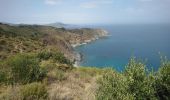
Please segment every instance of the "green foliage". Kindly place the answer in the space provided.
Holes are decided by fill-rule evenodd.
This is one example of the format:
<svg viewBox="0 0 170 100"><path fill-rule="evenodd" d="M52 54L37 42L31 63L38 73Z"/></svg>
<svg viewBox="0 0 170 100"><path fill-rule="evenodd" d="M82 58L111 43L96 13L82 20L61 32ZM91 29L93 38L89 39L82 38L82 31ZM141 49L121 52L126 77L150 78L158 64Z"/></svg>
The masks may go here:
<svg viewBox="0 0 170 100"><path fill-rule="evenodd" d="M47 60L51 58L52 57L52 53L50 52L43 51L39 53L38 54L38 58L41 60Z"/></svg>
<svg viewBox="0 0 170 100"><path fill-rule="evenodd" d="M61 70L55 70L55 78L60 81L64 80L65 78L66 80L65 72Z"/></svg>
<svg viewBox="0 0 170 100"><path fill-rule="evenodd" d="M128 91L128 85L126 77L116 72L111 69L107 71L98 81L99 87L97 91L96 98L97 96L97 100L132 100L134 99L132 94L129 94Z"/></svg>
<svg viewBox="0 0 170 100"><path fill-rule="evenodd" d="M106 69L101 69L93 67L79 67L74 70L77 70L79 72L81 72L87 74L92 77L97 75L101 75L104 71Z"/></svg>
<svg viewBox="0 0 170 100"><path fill-rule="evenodd" d="M48 96L47 90L45 86L46 85L44 85L40 83L35 82L35 83L28 84L21 87L20 91L22 99L25 100L46 100Z"/></svg>
<svg viewBox="0 0 170 100"><path fill-rule="evenodd" d="M11 57L5 60L1 65L2 70L0 74L2 79L0 80L6 80L5 82L12 84L16 83L20 83L24 84L29 83L35 81L41 80L45 75L45 71L39 67L39 63L37 59L33 56L24 54L18 54L18 55Z"/></svg>
<svg viewBox="0 0 170 100"><path fill-rule="evenodd" d="M38 28L39 30L39 27L35 25L30 26L32 25L24 25L16 26L12 26L5 24L0 24L0 35L5 35L9 37L14 37L19 36L26 37L30 38L35 39L41 36L42 35L44 34L40 32L39 32Z"/></svg>
<svg viewBox="0 0 170 100"><path fill-rule="evenodd" d="M142 63L138 61L134 58L132 58L126 67L124 72L122 73L118 73L114 71L108 70L101 78L100 77L98 82L99 86L96 96L98 100L134 100L132 99L139 100L169 100L170 98L170 62L167 60L163 61L160 68L157 73L149 72L147 70L146 66Z"/></svg>
<svg viewBox="0 0 170 100"><path fill-rule="evenodd" d="M170 61L169 61L165 58L162 62L159 70L156 76L156 84L155 82L156 93L157 97L162 100L169 100L170 98Z"/></svg>
<svg viewBox="0 0 170 100"><path fill-rule="evenodd" d="M7 77L6 73L2 70L0 70L0 83L6 82L5 83L7 82L7 79L6 81Z"/></svg>
<svg viewBox="0 0 170 100"><path fill-rule="evenodd" d="M47 60L51 59L55 61L56 62L63 64L67 64L72 65L72 64L62 53L49 51L43 51L39 53L38 54L38 58L41 60Z"/></svg>
<svg viewBox="0 0 170 100"><path fill-rule="evenodd" d="M144 100L151 99L155 99L155 95L154 97L155 92L153 86L154 82L153 75L150 73L148 76L147 73L146 66L142 63L138 61L135 60L135 58L132 58L129 63L126 67L124 74L127 80L128 90L129 93L134 95L134 98L138 100L141 100L146 99Z"/></svg>
<svg viewBox="0 0 170 100"><path fill-rule="evenodd" d="M36 52L41 50L43 47L42 43L38 40L33 40L27 37L22 37L20 36L14 37L0 36L0 60L3 60L9 56L16 55L14 54L21 53Z"/></svg>

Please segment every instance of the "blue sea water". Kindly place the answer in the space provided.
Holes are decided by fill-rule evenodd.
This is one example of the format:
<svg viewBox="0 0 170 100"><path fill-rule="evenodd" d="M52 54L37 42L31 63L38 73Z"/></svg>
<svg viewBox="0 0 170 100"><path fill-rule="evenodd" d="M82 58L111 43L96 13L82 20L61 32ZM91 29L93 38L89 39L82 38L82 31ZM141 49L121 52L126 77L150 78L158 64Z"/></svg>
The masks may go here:
<svg viewBox="0 0 170 100"><path fill-rule="evenodd" d="M92 66L99 67L112 67L117 70L119 71L123 71L126 65L131 57L135 57L141 60L146 64L149 69L153 69L156 70L159 68L160 62L160 56L167 56L167 58L170 58L170 24L143 24L139 25L111 25L99 26L102 28L108 31L111 36L110 36L106 38L102 38L93 42L89 44L80 46L75 48L77 52L79 52L83 55L83 59L80 63L81 66L89 66L94 67Z"/></svg>

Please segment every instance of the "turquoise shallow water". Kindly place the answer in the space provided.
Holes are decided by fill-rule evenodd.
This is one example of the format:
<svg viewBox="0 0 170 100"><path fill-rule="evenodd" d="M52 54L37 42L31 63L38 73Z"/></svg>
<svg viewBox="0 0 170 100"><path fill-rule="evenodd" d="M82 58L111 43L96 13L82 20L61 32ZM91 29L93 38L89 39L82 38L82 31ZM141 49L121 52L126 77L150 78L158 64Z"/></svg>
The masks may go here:
<svg viewBox="0 0 170 100"><path fill-rule="evenodd" d="M143 25L113 25L99 26L102 28L108 31L111 36L106 38L103 38L86 45L80 46L76 48L76 51L82 53L83 57L82 62L80 62L81 67L82 66L86 66L107 67L112 67L119 71L123 71L125 66L128 62L130 58L130 57L134 56L137 58L142 60L148 67L150 70L152 66L154 70L158 70L160 63L160 55L164 55L170 58L170 25L168 24L160 24L150 25L152 24L146 25L147 24Z"/></svg>

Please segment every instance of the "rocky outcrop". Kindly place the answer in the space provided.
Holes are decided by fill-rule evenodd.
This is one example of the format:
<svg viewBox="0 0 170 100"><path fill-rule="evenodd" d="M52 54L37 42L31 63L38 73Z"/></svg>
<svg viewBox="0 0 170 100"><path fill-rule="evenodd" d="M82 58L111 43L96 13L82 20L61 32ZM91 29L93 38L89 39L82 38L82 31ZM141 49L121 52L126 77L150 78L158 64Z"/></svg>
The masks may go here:
<svg viewBox="0 0 170 100"><path fill-rule="evenodd" d="M82 28L84 29L80 29L68 30L72 33L69 34L72 34L70 40L69 40L72 46L75 47L77 46L86 44L91 42L100 38L108 35L107 31L106 31L102 29L96 29Z"/></svg>

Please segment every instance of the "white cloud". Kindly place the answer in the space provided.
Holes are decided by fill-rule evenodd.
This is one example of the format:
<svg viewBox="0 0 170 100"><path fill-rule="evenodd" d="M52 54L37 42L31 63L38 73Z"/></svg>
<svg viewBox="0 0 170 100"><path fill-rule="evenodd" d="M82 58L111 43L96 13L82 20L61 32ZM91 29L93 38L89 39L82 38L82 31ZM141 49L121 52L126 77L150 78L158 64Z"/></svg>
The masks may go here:
<svg viewBox="0 0 170 100"><path fill-rule="evenodd" d="M50 5L54 5L59 4L63 1L59 0L45 0L45 4Z"/></svg>
<svg viewBox="0 0 170 100"><path fill-rule="evenodd" d="M95 8L101 5L112 4L114 0L92 0L89 2L84 2L80 4L80 7L85 8Z"/></svg>

